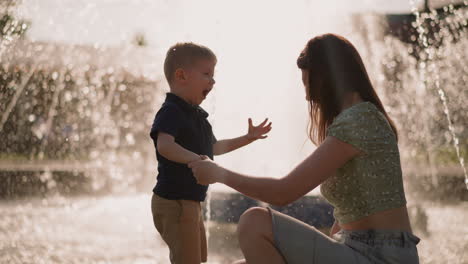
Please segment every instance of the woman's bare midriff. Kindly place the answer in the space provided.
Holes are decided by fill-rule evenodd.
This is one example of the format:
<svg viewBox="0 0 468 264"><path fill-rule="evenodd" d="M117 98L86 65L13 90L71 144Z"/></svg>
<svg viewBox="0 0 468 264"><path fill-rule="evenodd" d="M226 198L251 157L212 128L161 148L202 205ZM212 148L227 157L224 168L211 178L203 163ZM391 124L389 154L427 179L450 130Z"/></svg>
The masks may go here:
<svg viewBox="0 0 468 264"><path fill-rule="evenodd" d="M394 230L398 230L412 232L407 210L406 206L402 206L404 207L397 208L375 213L366 217L353 222L344 224L340 224L341 229L348 230L362 230L375 229Z"/></svg>

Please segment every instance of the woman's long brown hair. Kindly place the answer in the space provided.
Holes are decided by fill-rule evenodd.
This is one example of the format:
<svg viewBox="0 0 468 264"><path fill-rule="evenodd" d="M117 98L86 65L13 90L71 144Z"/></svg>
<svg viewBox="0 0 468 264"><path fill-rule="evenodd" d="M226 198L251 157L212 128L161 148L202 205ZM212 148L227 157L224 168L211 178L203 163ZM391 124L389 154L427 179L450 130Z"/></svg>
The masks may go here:
<svg viewBox="0 0 468 264"><path fill-rule="evenodd" d="M324 34L309 40L305 48L297 60L297 64L300 69L308 71L309 79L308 88L309 86L310 113L309 136L313 143L317 145L323 142L326 136L328 126L332 123L336 116L340 113L344 95L350 92L357 92L363 100L374 104L387 119L396 137L398 138L395 125L386 112L381 101L377 95L372 85L362 60L355 47L347 40L341 36L333 34Z"/></svg>

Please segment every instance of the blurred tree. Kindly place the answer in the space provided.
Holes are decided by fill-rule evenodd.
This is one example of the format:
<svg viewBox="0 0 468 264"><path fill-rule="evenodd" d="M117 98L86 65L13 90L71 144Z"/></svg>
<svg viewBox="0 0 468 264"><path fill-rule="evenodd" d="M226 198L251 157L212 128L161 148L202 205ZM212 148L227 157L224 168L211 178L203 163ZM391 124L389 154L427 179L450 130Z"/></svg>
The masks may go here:
<svg viewBox="0 0 468 264"><path fill-rule="evenodd" d="M0 3L0 34L1 40L11 40L14 36L18 37L19 36L23 36L29 27L30 26L30 22L15 18L13 14L13 9L17 6L18 2L17 0L2 0Z"/></svg>
<svg viewBox="0 0 468 264"><path fill-rule="evenodd" d="M147 39L146 38L144 34L145 33L138 32L140 33L136 33L132 42L134 44L139 47L144 47L148 45Z"/></svg>

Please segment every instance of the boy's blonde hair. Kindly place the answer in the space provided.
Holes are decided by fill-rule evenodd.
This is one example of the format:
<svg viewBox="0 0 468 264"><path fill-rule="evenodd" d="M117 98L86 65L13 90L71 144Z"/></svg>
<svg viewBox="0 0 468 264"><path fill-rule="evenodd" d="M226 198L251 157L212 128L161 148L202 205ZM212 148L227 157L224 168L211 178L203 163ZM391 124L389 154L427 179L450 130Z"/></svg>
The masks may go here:
<svg viewBox="0 0 468 264"><path fill-rule="evenodd" d="M216 60L215 54L207 47L190 42L184 43L178 43L169 48L166 54L166 57L164 63L164 69L165 77L170 85L173 79L175 71L179 68L183 68L192 66L197 60L202 59L211 59Z"/></svg>

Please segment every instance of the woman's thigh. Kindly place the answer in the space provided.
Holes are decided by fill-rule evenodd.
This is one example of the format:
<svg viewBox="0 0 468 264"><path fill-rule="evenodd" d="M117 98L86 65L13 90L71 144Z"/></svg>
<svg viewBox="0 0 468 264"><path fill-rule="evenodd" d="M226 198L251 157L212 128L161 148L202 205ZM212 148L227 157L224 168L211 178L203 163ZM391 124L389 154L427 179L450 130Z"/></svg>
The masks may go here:
<svg viewBox="0 0 468 264"><path fill-rule="evenodd" d="M346 245L328 237L313 227L296 219L268 208L270 212L272 221L272 230L274 243L288 264L317 263L325 263L329 264L340 263L350 263L357 264L370 262L367 258L355 251Z"/></svg>

